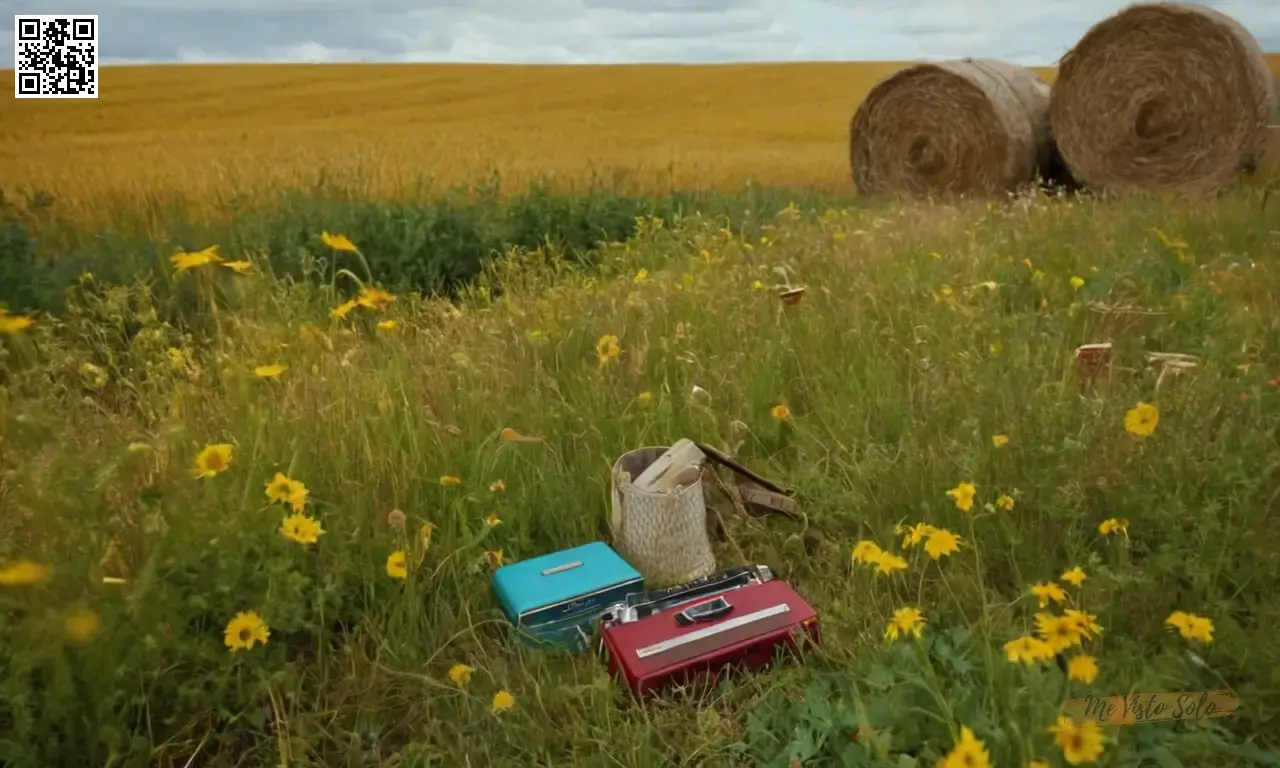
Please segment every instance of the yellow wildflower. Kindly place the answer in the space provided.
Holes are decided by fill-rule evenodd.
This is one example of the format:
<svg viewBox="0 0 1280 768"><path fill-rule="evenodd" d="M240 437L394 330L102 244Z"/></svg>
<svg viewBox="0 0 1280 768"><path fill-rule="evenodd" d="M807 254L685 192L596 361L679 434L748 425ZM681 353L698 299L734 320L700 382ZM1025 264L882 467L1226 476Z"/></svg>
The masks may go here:
<svg viewBox="0 0 1280 768"><path fill-rule="evenodd" d="M899 528L895 533L905 533L902 543L902 548L907 549L925 540L936 530L932 525L922 522L914 525L908 528Z"/></svg>
<svg viewBox="0 0 1280 768"><path fill-rule="evenodd" d="M1214 628L1212 620L1192 613L1181 611L1175 611L1165 620L1165 625L1171 628L1177 629L1181 636L1186 639L1208 644L1213 642L1212 635Z"/></svg>
<svg viewBox="0 0 1280 768"><path fill-rule="evenodd" d="M1061 580L1076 587L1080 587L1082 583L1087 577L1083 570L1077 566L1063 573L1060 577Z"/></svg>
<svg viewBox="0 0 1280 768"><path fill-rule="evenodd" d="M378 288L370 286L362 289L360 294L355 301L357 305L370 309L379 310L385 309L388 305L395 301L396 297L389 293Z"/></svg>
<svg viewBox="0 0 1280 768"><path fill-rule="evenodd" d="M595 349L599 364L603 366L618 358L621 352L619 340L616 335L604 335L597 341Z"/></svg>
<svg viewBox="0 0 1280 768"><path fill-rule="evenodd" d="M309 491L305 485L299 481L292 479L282 473L278 472L266 483L265 494L270 502L276 502L288 504L296 512L300 511L305 505L309 495Z"/></svg>
<svg viewBox="0 0 1280 768"><path fill-rule="evenodd" d="M1086 654L1080 654L1069 659L1067 667L1068 679L1080 681L1087 685L1092 683L1099 673L1099 668L1095 658Z"/></svg>
<svg viewBox="0 0 1280 768"><path fill-rule="evenodd" d="M317 542L320 535L325 533L319 522L313 518L301 513L294 513L283 519L281 531L283 536L299 543L306 544L313 544Z"/></svg>
<svg viewBox="0 0 1280 768"><path fill-rule="evenodd" d="M637 271L633 279L634 283L639 284L644 282L647 278L649 274L647 270L642 268Z"/></svg>
<svg viewBox="0 0 1280 768"><path fill-rule="evenodd" d="M881 554L882 550L874 541L866 540L862 540L855 545L852 551L852 559L855 564L865 563L869 564L873 563L875 558Z"/></svg>
<svg viewBox="0 0 1280 768"><path fill-rule="evenodd" d="M1030 590L1032 595L1038 599L1039 605L1042 608L1046 607L1050 600L1057 603L1061 603L1067 599L1067 594L1060 586L1055 583L1041 583L1033 585Z"/></svg>
<svg viewBox="0 0 1280 768"><path fill-rule="evenodd" d="M906 560L899 556L885 551L882 551L875 555L871 562L876 568L877 574L889 575L898 570L902 570L907 568L907 564Z"/></svg>
<svg viewBox="0 0 1280 768"><path fill-rule="evenodd" d="M255 367L253 373L260 378L274 378L279 376L287 370L287 366L279 364L273 364Z"/></svg>
<svg viewBox="0 0 1280 768"><path fill-rule="evenodd" d="M1038 635L1051 647L1055 654L1080 644L1084 637L1077 622L1066 616L1057 616L1046 613L1036 613L1034 617Z"/></svg>
<svg viewBox="0 0 1280 768"><path fill-rule="evenodd" d="M441 485L452 486L457 486L461 484L461 480L458 476L445 475L441 477L439 481Z"/></svg>
<svg viewBox="0 0 1280 768"><path fill-rule="evenodd" d="M1124 518L1111 518L1100 523L1098 529L1100 534L1104 536L1120 533L1127 537L1127 533L1129 524L1128 520Z"/></svg>
<svg viewBox="0 0 1280 768"><path fill-rule="evenodd" d="M1064 610L1064 617L1073 621L1081 635L1086 638L1091 638L1101 633L1102 629L1095 614L1090 613L1075 609L1068 608Z"/></svg>
<svg viewBox="0 0 1280 768"><path fill-rule="evenodd" d="M995 448L1001 448L1005 446L1009 443L1009 437L1004 434L997 434L992 437L992 443Z"/></svg>
<svg viewBox="0 0 1280 768"><path fill-rule="evenodd" d="M491 706L491 712L494 714L499 714L513 707L515 703L515 699L512 694L504 690L500 690L494 695Z"/></svg>
<svg viewBox="0 0 1280 768"><path fill-rule="evenodd" d="M255 611L239 612L227 625L224 631L224 643L233 652L241 650L250 650L256 643L267 644L270 632L264 620Z"/></svg>
<svg viewBox="0 0 1280 768"><path fill-rule="evenodd" d="M323 243L334 250L346 252L359 252L356 247L344 234L332 235L326 231L322 231L321 238Z"/></svg>
<svg viewBox="0 0 1280 768"><path fill-rule="evenodd" d="M977 739L973 731L967 726L962 726L960 739L953 748L943 759L939 764L939 768L990 768L991 764L989 752L982 741Z"/></svg>
<svg viewBox="0 0 1280 768"><path fill-rule="evenodd" d="M513 443L536 443L541 442L541 438L521 434L511 427L506 427L501 430L500 437L504 442Z"/></svg>
<svg viewBox="0 0 1280 768"><path fill-rule="evenodd" d="M788 406L784 404L780 404L773 406L770 412L772 418L776 421L780 422L789 420L791 417L791 412Z"/></svg>
<svg viewBox="0 0 1280 768"><path fill-rule="evenodd" d="M403 579L407 578L407 563L405 551L397 550L389 555L385 565L385 569L388 575L396 579Z"/></svg>
<svg viewBox="0 0 1280 768"><path fill-rule="evenodd" d="M1104 740L1102 730L1094 720L1083 724L1077 724L1069 716L1059 716L1055 725L1049 729L1054 735L1055 744L1062 750L1065 761L1072 765L1078 765L1095 762L1102 754Z"/></svg>
<svg viewBox="0 0 1280 768"><path fill-rule="evenodd" d="M0 567L0 586L14 587L21 586L28 586L47 582L51 577L51 569L47 566L23 559L6 566Z"/></svg>
<svg viewBox="0 0 1280 768"><path fill-rule="evenodd" d="M971 511L973 507L976 490L976 486L970 482L961 482L954 488L947 491L946 495L954 500L955 506L962 511L967 512Z"/></svg>
<svg viewBox="0 0 1280 768"><path fill-rule="evenodd" d="M904 607L896 610L886 628L885 637L890 640L897 640L900 636L904 636L909 634L919 638L926 622L920 609L912 607Z"/></svg>
<svg viewBox="0 0 1280 768"><path fill-rule="evenodd" d="M644 391L639 394L636 399L637 403L641 405L647 405L651 403L653 399L652 393L648 391Z"/></svg>
<svg viewBox="0 0 1280 768"><path fill-rule="evenodd" d="M1078 290L1083 287L1085 283L1084 279L1078 276L1074 275L1070 277L1069 282L1073 289Z"/></svg>
<svg viewBox="0 0 1280 768"><path fill-rule="evenodd" d="M179 251L169 258L176 272L180 273L192 269L211 264L222 262L222 258L219 254L219 246L214 245L200 251L194 252Z"/></svg>
<svg viewBox="0 0 1280 768"><path fill-rule="evenodd" d="M503 523L496 513L492 513L484 518L484 523L486 527L493 528Z"/></svg>
<svg viewBox="0 0 1280 768"><path fill-rule="evenodd" d="M484 554L486 561L492 569L496 569L501 567L503 563L503 550L500 549L495 551L486 551Z"/></svg>
<svg viewBox="0 0 1280 768"><path fill-rule="evenodd" d="M935 529L930 533L925 545L925 550L933 560L937 560L944 556L949 555L957 551L962 543L962 539L951 531L944 529Z"/></svg>
<svg viewBox="0 0 1280 768"><path fill-rule="evenodd" d="M1005 511L1012 511L1015 506L1015 501L1010 495L1002 494L997 498L996 507Z"/></svg>
<svg viewBox="0 0 1280 768"><path fill-rule="evenodd" d="M391 331L396 329L398 325L396 320L386 320L377 322L376 325L377 329L385 331Z"/></svg>
<svg viewBox="0 0 1280 768"><path fill-rule="evenodd" d="M505 485L503 479L498 479L489 485L489 490L493 493L500 493L505 491Z"/></svg>
<svg viewBox="0 0 1280 768"><path fill-rule="evenodd" d="M342 319L354 309L355 309L358 303L354 300L350 300L332 309L330 314L335 318Z"/></svg>
<svg viewBox="0 0 1280 768"><path fill-rule="evenodd" d="M232 462L234 450L232 444L210 444L200 451L195 460L194 474L198 478L210 478L225 471Z"/></svg>
<svg viewBox="0 0 1280 768"><path fill-rule="evenodd" d="M1151 435L1159 424L1159 411L1157 407L1140 401L1136 406L1125 413L1124 426L1127 432L1137 437L1146 437Z"/></svg>
<svg viewBox="0 0 1280 768"><path fill-rule="evenodd" d="M448 673L448 678L450 682L459 687L463 687L469 683L474 669L468 665L462 664L455 664L450 669Z"/></svg>
<svg viewBox="0 0 1280 768"><path fill-rule="evenodd" d="M1015 663L1033 664L1039 662L1043 662L1053 658L1054 652L1051 646L1040 638L1030 635L1024 635L1005 644L1003 648L1009 661Z"/></svg>
<svg viewBox="0 0 1280 768"><path fill-rule="evenodd" d="M0 335L13 335L28 328L33 324L33 320L28 317L20 315L12 315L2 308L0 308Z"/></svg>

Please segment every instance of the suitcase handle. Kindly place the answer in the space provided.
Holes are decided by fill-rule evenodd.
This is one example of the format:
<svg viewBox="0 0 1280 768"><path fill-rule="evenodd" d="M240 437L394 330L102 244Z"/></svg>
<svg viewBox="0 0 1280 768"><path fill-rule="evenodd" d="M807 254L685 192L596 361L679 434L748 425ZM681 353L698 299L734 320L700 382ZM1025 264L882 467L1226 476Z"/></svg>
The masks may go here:
<svg viewBox="0 0 1280 768"><path fill-rule="evenodd" d="M677 613L676 618L677 623L682 626L689 626L696 623L710 621L720 618L728 614L733 610L733 606L723 597L716 598L687 608Z"/></svg>

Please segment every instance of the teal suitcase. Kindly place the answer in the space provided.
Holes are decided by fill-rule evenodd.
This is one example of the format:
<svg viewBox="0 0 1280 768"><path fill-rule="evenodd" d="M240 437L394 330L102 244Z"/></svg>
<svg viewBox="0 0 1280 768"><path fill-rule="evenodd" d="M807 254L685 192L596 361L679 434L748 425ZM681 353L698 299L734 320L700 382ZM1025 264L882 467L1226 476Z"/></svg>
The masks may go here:
<svg viewBox="0 0 1280 768"><path fill-rule="evenodd" d="M600 618L609 607L624 601L630 595L644 591L644 577L604 542L593 543L532 558L502 567L493 574L492 585L497 602L520 638L529 645L581 652L591 649Z"/></svg>

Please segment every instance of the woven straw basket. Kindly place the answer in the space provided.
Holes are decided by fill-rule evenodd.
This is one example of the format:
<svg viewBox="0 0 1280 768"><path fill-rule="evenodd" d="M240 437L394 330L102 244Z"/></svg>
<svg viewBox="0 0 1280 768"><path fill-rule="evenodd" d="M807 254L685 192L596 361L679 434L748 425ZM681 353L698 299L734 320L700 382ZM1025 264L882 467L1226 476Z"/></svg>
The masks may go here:
<svg viewBox="0 0 1280 768"><path fill-rule="evenodd" d="M647 447L630 451L618 459L612 470L612 511L611 526L615 549L645 576L647 587L651 588L686 582L713 573L716 565L707 528L707 510L701 478L675 492L665 493L649 492L638 489L631 484L630 478L636 478L666 451L668 447Z"/></svg>

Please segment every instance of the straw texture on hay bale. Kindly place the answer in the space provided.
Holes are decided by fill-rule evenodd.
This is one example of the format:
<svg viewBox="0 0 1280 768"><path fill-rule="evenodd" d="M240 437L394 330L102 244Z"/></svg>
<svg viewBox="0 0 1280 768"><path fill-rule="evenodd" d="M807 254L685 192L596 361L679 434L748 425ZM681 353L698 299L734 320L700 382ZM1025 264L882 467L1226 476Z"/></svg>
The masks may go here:
<svg viewBox="0 0 1280 768"><path fill-rule="evenodd" d="M1029 69L994 60L967 60L914 65L889 76L873 87L857 110L850 124L850 162L854 182L860 194L914 197L999 194L1030 183L1048 166L1052 154L1048 117L1050 89Z"/></svg>
<svg viewBox="0 0 1280 768"><path fill-rule="evenodd" d="M1145 190L1197 195L1217 193L1257 166L1268 139L1268 124L1276 102L1276 85L1256 40L1240 23L1208 7L1174 3L1134 5L1095 25L1061 61L1049 111L1057 147L1074 177L1085 186L1118 192Z"/></svg>

